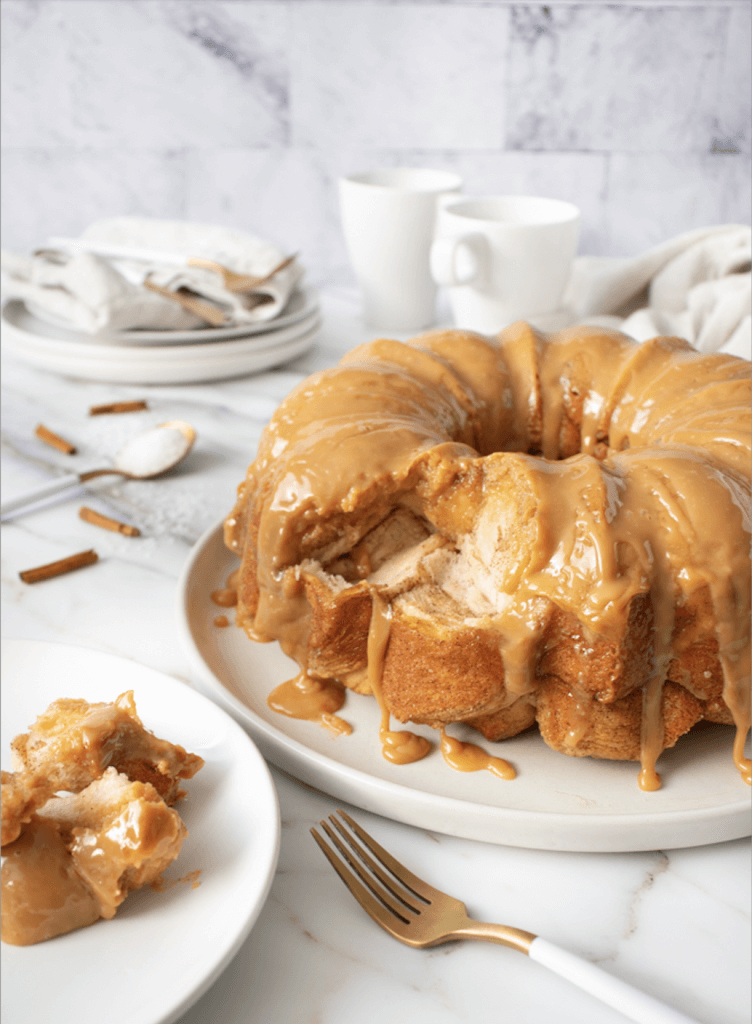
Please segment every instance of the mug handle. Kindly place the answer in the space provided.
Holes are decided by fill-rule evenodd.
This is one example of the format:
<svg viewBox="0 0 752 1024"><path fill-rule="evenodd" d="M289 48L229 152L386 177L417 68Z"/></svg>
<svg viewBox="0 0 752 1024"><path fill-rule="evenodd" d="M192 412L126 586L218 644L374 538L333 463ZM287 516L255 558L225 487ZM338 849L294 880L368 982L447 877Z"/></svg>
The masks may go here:
<svg viewBox="0 0 752 1024"><path fill-rule="evenodd" d="M433 242L430 252L430 266L432 277L438 285L452 287L468 284L479 276L482 264L485 239L483 235L467 235L454 238L438 238Z"/></svg>

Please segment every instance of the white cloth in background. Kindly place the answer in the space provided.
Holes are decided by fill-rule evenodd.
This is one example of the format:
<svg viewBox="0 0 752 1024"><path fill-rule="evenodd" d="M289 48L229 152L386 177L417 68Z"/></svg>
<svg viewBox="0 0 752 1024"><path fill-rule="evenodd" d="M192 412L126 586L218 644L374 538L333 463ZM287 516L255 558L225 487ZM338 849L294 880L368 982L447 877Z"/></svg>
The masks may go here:
<svg viewBox="0 0 752 1024"><path fill-rule="evenodd" d="M749 272L752 255L752 229L741 225L725 225L687 232L632 259L580 257L575 262L564 302L570 323L587 323L616 328L640 341L659 335L679 336L688 340L701 352L723 351L748 359L752 358L752 279Z"/></svg>
<svg viewBox="0 0 752 1024"><path fill-rule="evenodd" d="M569 325L588 323L619 329L640 341L658 335L676 335L687 339L702 352L722 350L749 359L752 355L752 287L749 269L752 252L752 230L743 225L723 225L689 231L634 258L581 257L575 260L562 311L533 321L544 330L557 330ZM267 301L250 309L223 287L221 275L199 268L179 268L103 258L81 252L58 262L45 255L23 256L2 252L3 297L16 297L81 331L94 335L131 328L178 330L206 326L205 322L172 301L141 287L147 273L155 283L171 290L184 286L224 308L231 320L239 324L270 320L280 314L304 274L298 260L258 289ZM236 230L188 222L119 217L93 223L81 236L87 240L207 257L237 272L262 276L284 259L284 253L272 244Z"/></svg>
<svg viewBox="0 0 752 1024"><path fill-rule="evenodd" d="M182 330L207 326L206 322L172 301L142 287L146 277L172 292L184 287L222 308L231 323L238 324L269 321L281 313L305 272L297 260L250 294L264 298L261 303L246 302L243 296L226 290L220 274L199 267L178 268L162 264L101 257L83 252L58 257L46 250L29 257L2 252L3 290L4 298L21 298L29 305L82 332L94 334L130 329ZM96 222L83 232L81 239L210 259L238 273L262 277L282 261L286 254L273 244L237 230L211 225L130 217L120 217Z"/></svg>

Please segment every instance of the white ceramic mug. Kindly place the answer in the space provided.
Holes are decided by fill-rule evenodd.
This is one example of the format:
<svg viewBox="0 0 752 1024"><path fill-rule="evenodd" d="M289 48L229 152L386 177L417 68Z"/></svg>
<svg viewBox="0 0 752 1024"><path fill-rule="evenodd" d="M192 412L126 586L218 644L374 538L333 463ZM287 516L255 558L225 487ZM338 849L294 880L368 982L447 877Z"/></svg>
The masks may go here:
<svg viewBox="0 0 752 1024"><path fill-rule="evenodd" d="M398 168L376 170L352 175L340 180L340 209L345 240L362 295L364 319L373 327L398 331L418 330L435 323L437 288L429 270L429 253L435 229L438 196L459 191L463 182L455 173L421 168Z"/></svg>
<svg viewBox="0 0 752 1024"><path fill-rule="evenodd" d="M449 288L449 300L457 327L492 334L518 319L532 318L553 312L559 308L579 240L580 212L573 204L561 200L528 196L500 196L476 198L452 198L442 202L437 219L436 238L431 248L430 265L435 282Z"/></svg>

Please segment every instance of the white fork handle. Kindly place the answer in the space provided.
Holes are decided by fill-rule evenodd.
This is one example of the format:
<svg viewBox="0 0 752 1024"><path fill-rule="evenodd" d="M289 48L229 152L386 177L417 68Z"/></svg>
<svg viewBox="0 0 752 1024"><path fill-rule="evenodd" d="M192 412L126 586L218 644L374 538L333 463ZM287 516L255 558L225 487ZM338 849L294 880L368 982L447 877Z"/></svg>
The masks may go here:
<svg viewBox="0 0 752 1024"><path fill-rule="evenodd" d="M16 496L3 501L0 505L0 516L5 516L35 502L54 495L82 482L78 474L67 474L30 489Z"/></svg>
<svg viewBox="0 0 752 1024"><path fill-rule="evenodd" d="M535 937L529 948L529 957L540 963L639 1024L698 1024L694 1020L604 971L596 965L577 956L540 937Z"/></svg>

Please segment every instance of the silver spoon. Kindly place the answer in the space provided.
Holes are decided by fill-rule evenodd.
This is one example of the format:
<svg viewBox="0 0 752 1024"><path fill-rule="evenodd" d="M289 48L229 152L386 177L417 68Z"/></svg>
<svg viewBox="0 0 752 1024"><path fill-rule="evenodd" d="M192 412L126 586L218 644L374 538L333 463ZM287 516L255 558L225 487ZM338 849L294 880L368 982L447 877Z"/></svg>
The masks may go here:
<svg viewBox="0 0 752 1024"><path fill-rule="evenodd" d="M170 420L133 437L116 456L112 467L92 470L79 473L66 474L47 483L31 489L0 504L0 517L10 513L79 484L85 483L99 476L113 474L129 479L150 479L164 474L182 461L192 448L196 437L194 429L184 421Z"/></svg>

